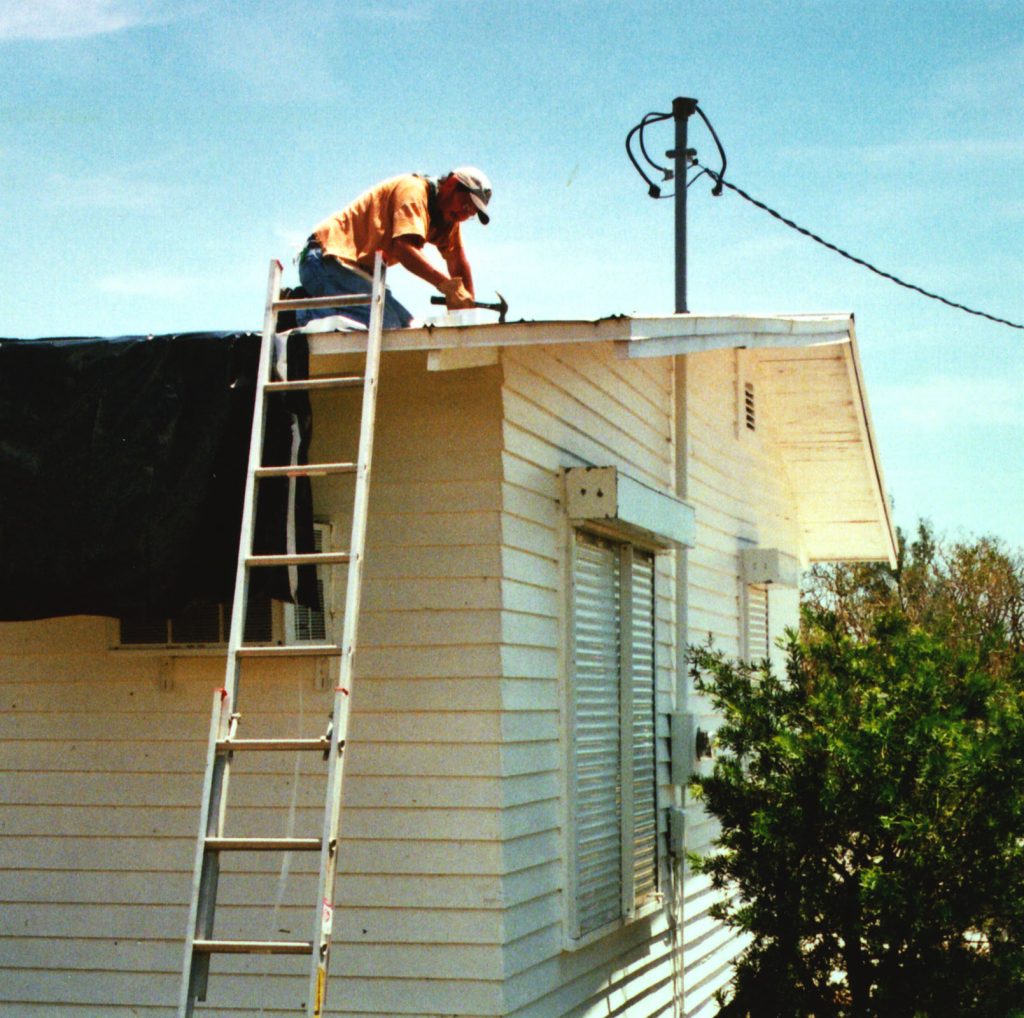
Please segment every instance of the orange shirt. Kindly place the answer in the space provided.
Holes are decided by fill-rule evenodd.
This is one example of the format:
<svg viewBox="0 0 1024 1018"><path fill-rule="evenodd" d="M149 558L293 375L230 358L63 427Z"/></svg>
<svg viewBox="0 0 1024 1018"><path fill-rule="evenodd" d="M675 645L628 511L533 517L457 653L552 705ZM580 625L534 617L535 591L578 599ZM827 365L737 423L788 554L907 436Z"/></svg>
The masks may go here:
<svg viewBox="0 0 1024 1018"><path fill-rule="evenodd" d="M404 236L418 238L417 248L428 242L436 246L445 257L460 245L460 225L456 223L435 224L432 228L428 209L429 183L423 178L408 174L387 180L374 186L341 211L331 216L316 227L312 235L320 244L325 254L334 256L345 263L371 273L375 251L380 250L386 263L394 263L394 240Z"/></svg>

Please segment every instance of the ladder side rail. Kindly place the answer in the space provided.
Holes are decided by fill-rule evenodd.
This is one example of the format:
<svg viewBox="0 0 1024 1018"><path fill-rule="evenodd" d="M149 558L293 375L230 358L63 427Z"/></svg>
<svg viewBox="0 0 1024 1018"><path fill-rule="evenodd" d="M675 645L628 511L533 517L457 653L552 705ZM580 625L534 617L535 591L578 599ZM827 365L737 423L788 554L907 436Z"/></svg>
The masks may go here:
<svg viewBox="0 0 1024 1018"><path fill-rule="evenodd" d="M212 881L214 893L216 889L216 873L210 873L209 868L218 866L216 856L205 852L205 837L212 819L211 806L214 801L213 786L219 777L216 773L218 758L217 743L227 735L228 719L226 700L222 690L215 690L214 695L200 816L199 834L196 845L188 922L186 929L183 968L177 1018L191 1018L195 999L205 997L205 988L209 967L209 956L196 954L193 946L195 940L209 937L212 927L212 901L207 897Z"/></svg>
<svg viewBox="0 0 1024 1018"><path fill-rule="evenodd" d="M379 251L375 258L371 311L368 333L364 384L353 507L350 552L343 623L342 650L335 688L333 722L326 792L324 833L322 841L316 921L307 1008L308 1018L321 1018L324 1012L335 900L334 891L337 872L341 797L344 773L344 748L347 735L362 588L372 458L385 299L385 267Z"/></svg>
<svg viewBox="0 0 1024 1018"><path fill-rule="evenodd" d="M242 515L228 646L224 689L227 690L230 713L236 713L240 667L237 652L243 641L245 618L248 599L249 571L245 560L252 555L256 504L256 470L261 466L267 411L265 388L270 380L277 316L274 304L279 294L283 269L279 261L271 260L268 277L268 290L258 367Z"/></svg>
<svg viewBox="0 0 1024 1018"><path fill-rule="evenodd" d="M237 652L242 642L248 595L247 555L251 554L255 507L255 469L261 465L266 415L265 387L270 378L277 314L273 304L279 293L283 267L276 259L271 261L268 276L268 287L254 398L254 404L231 617L224 686L217 694L221 701L211 728L197 842L181 999L179 1003L179 1018L191 1018L195 999L204 999L209 968L209 955L195 953L194 940L209 938L212 932L220 861L215 853L207 853L205 843L207 836L223 834L231 756L217 754L217 743L233 734L237 719L237 699L240 662Z"/></svg>

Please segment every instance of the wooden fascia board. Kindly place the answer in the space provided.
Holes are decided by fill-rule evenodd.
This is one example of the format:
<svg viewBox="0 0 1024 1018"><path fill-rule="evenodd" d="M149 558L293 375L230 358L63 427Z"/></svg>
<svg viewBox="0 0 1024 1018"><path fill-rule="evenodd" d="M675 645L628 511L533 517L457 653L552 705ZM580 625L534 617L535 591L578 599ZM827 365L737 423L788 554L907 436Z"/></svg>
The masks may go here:
<svg viewBox="0 0 1024 1018"><path fill-rule="evenodd" d="M419 328L385 330L383 334L383 352L456 349L536 345L551 345L614 341L628 337L627 319L619 318L594 321L549 321L445 327L428 326ZM361 352L365 349L365 332L327 332L320 333L306 333L316 337L314 346L317 353L331 354Z"/></svg>
<svg viewBox="0 0 1024 1018"><path fill-rule="evenodd" d="M620 356L665 356L721 347L806 345L844 341L848 334L850 315L792 316L765 317L672 315L639 317L626 316L596 320L531 321L453 327L427 326L421 328L384 330L383 347L384 352L607 342L616 342ZM365 332L334 332L325 330L305 333L315 338L315 352L326 354L361 352L365 347Z"/></svg>
<svg viewBox="0 0 1024 1018"><path fill-rule="evenodd" d="M768 349L837 345L845 347L841 355L846 366L869 482L885 534L889 561L895 564L896 540L861 370L852 314L758 316L710 315L624 316L597 320L531 321L464 326L386 330L383 335L383 351L435 351L433 369L464 367L478 364L477 357L459 352L531 345L567 345L596 342L611 342L619 359L675 356L712 350L735 348ZM313 352L327 354L362 352L365 348L365 332L321 332L316 334Z"/></svg>
<svg viewBox="0 0 1024 1018"><path fill-rule="evenodd" d="M721 349L799 347L843 343L849 339L845 330L841 332L818 333L797 335L753 333L726 333L702 336L655 338L615 342L616 356L621 359L628 359L675 356Z"/></svg>
<svg viewBox="0 0 1024 1018"><path fill-rule="evenodd" d="M705 315L633 316L628 318L630 338L634 340L661 338L747 335L782 336L786 335L810 337L818 333L847 335L853 317L849 313L815 315Z"/></svg>
<svg viewBox="0 0 1024 1018"><path fill-rule="evenodd" d="M897 542L888 499L883 470L881 464L862 372L853 322L851 318L849 343L844 352L844 359L850 379L851 389L859 411L856 415L865 457L865 464L871 478L874 497L879 514L885 530L889 565L894 569L897 559Z"/></svg>
<svg viewBox="0 0 1024 1018"><path fill-rule="evenodd" d="M770 317L727 316L717 317L680 316L672 319L631 319L629 339L615 341L616 356L624 359L670 356L728 348L759 348L804 347L848 342L852 330L852 315L841 315Z"/></svg>

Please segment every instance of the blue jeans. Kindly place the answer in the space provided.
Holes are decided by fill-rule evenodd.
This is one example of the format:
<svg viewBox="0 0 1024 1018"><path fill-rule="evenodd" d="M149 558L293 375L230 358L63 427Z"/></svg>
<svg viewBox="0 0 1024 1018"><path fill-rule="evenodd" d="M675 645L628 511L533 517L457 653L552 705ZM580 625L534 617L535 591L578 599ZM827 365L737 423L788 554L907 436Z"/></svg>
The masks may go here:
<svg viewBox="0 0 1024 1018"><path fill-rule="evenodd" d="M332 256L325 256L321 249L315 247L305 251L299 261L298 272L301 284L310 296L369 294L372 288L371 282ZM308 309L299 310L296 314L298 325L304 325L316 318L334 315L341 315L366 327L369 325L370 307L369 303L338 308ZM391 295L388 289L385 295L383 328L401 328L408 327L413 317L409 311Z"/></svg>

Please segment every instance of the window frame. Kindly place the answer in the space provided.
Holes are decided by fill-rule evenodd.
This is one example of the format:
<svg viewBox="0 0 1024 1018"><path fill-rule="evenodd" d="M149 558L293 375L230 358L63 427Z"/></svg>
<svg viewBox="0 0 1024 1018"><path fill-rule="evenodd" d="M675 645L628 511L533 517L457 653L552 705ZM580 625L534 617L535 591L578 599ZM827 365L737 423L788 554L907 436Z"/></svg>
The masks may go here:
<svg viewBox="0 0 1024 1018"><path fill-rule="evenodd" d="M231 602L209 602L204 607L217 609L219 614L218 627L222 639L215 641L173 641L172 617L151 621L163 621L168 638L165 642L123 643L121 626L123 617L111 618L109 626L109 648L117 653L140 654L154 654L162 657L175 656L214 656L223 655L228 645L231 620ZM329 638L328 627L330 623L331 606L334 602L334 583L333 570L326 576L322 573L323 567L317 567L323 607L321 613L325 637L296 638L295 634L296 626L296 607L290 603L268 599L266 610L269 614L269 643L281 646L301 646L313 643L320 643ZM318 549L333 548L333 523L316 519L313 526Z"/></svg>
<svg viewBox="0 0 1024 1018"><path fill-rule="evenodd" d="M230 627L230 602L206 602L205 608L216 608L219 614L218 627L222 639L217 641L176 641L171 638L174 617L151 620L164 622L168 638L165 642L123 642L121 625L125 616L110 618L109 623L109 647L113 652L129 654L155 654L163 657L203 655L215 656L223 655L227 647ZM283 624L280 605L269 598L267 608L269 615L270 642L281 643L283 634Z"/></svg>
<svg viewBox="0 0 1024 1018"><path fill-rule="evenodd" d="M568 558L566 667L564 753L565 769L566 913L564 948L569 951L582 948L633 922L657 912L664 907L662 832L661 815L664 809L658 778L657 744L659 708L657 650L657 554L666 551L664 547L639 541L607 527L577 526L568 527ZM584 929L577 882L579 851L576 740L578 717L576 648L577 618L579 608L577 563L581 541L609 547L617 557L618 665L618 743L619 899L618 916L593 928ZM654 818L653 861L650 870L654 886L641 899L636 896L635 854L637 846L635 726L637 722L634 680L635 655L633 613L635 598L635 569L637 553L650 557L650 653L652 798Z"/></svg>
<svg viewBox="0 0 1024 1018"><path fill-rule="evenodd" d="M780 643L788 629L797 629L799 625L799 599L801 564L797 555L778 547L764 546L755 543L741 547L739 555L738 607L739 615L739 657L757 664L767 657L777 675L786 675L787 655L785 645ZM758 624L758 647L753 647L754 609L760 600L764 606L764 624ZM760 635L763 631L768 647L762 645Z"/></svg>

